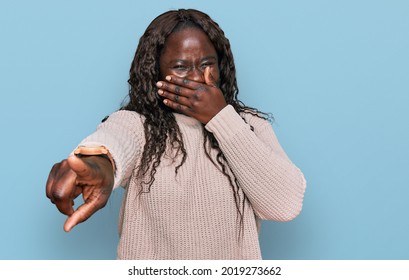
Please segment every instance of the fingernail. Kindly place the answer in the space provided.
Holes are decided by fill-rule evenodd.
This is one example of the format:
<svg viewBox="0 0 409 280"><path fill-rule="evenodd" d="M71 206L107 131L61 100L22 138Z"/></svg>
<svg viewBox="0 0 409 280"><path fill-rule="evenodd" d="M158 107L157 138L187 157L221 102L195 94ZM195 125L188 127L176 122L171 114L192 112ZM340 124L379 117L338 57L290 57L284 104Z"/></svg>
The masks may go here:
<svg viewBox="0 0 409 280"><path fill-rule="evenodd" d="M162 87L163 83L162 82L158 82L156 83L157 87Z"/></svg>
<svg viewBox="0 0 409 280"><path fill-rule="evenodd" d="M164 78L168 81L171 81L171 76L167 76Z"/></svg>
<svg viewBox="0 0 409 280"><path fill-rule="evenodd" d="M164 102L164 104L168 104L168 100L166 99L162 102Z"/></svg>
<svg viewBox="0 0 409 280"><path fill-rule="evenodd" d="M159 95L163 95L164 91L160 89L159 88L158 93Z"/></svg>

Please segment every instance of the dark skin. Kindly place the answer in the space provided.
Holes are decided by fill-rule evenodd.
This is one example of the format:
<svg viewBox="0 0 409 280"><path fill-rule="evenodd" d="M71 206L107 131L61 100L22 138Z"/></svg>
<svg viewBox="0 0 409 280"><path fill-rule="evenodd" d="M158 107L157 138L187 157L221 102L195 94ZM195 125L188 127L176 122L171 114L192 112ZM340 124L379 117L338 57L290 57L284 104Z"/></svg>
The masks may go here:
<svg viewBox="0 0 409 280"><path fill-rule="evenodd" d="M112 191L114 180L113 169L110 160L100 156L92 156L78 157L74 155L54 165L51 170L46 185L46 195L56 206L60 212L68 216L63 228L67 233L76 225L86 220L98 210L105 206ZM81 193L85 202L74 211L74 201Z"/></svg>
<svg viewBox="0 0 409 280"><path fill-rule="evenodd" d="M164 49L159 59L160 73L164 79L157 82L158 94L163 97L164 104L176 111L196 119L204 124L208 122L227 105L222 92L218 87L219 74L218 59L215 48L205 33L198 28L186 28L170 35L167 39ZM56 206L60 212L68 216L63 229L68 232L78 224L85 221L97 211L105 206L113 189L114 179L114 173L111 163L107 158L99 156L85 156L80 158L74 155L54 165L49 175L46 186L46 195ZM74 199L82 194L84 200L83 204L74 210Z"/></svg>
<svg viewBox="0 0 409 280"><path fill-rule="evenodd" d="M161 75L166 80L157 82L158 94L164 97L164 104L178 112L194 118L205 124L210 120L227 105L222 92L217 86L219 78L218 58L215 48L205 33L199 29L195 28L187 28L172 34L167 38L166 45L160 58L160 69Z"/></svg>

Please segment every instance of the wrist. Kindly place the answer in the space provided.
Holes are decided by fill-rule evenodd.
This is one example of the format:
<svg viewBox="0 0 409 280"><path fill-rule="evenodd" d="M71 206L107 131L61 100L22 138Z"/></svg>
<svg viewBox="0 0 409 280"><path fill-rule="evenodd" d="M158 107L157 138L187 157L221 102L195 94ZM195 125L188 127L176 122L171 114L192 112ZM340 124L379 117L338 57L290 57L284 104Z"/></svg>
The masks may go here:
<svg viewBox="0 0 409 280"><path fill-rule="evenodd" d="M107 159L110 163L113 171L113 174L115 174L115 163L108 149L104 146L78 146L74 151L74 155L81 157L84 156L95 156Z"/></svg>

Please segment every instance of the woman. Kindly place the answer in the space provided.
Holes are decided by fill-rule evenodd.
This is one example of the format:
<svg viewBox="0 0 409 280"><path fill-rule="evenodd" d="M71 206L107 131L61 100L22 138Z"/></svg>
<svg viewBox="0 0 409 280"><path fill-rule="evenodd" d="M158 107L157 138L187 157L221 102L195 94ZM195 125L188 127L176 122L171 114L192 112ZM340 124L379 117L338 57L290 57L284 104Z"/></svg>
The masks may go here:
<svg viewBox="0 0 409 280"><path fill-rule="evenodd" d="M238 92L234 62L228 39L216 23L207 15L196 10L168 11L154 19L141 38L130 71L128 103L102 123L94 133L83 140L72 156L55 165L51 170L47 184L47 195L60 211L68 216L64 228L67 232L105 205L113 188L123 186L126 190L120 216L120 241L118 247L118 259L261 259L258 239L259 221L263 219L282 221L289 221L298 215L301 209L306 184L302 173L288 158L278 142L265 114L243 105L237 98ZM85 203L77 209L73 210L73 200L82 193Z"/></svg>

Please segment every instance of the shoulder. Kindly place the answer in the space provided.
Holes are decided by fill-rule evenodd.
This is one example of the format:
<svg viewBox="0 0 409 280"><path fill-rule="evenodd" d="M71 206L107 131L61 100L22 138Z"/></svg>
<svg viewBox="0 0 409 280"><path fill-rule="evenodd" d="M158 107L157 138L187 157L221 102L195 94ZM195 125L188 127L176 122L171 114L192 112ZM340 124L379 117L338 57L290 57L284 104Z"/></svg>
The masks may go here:
<svg viewBox="0 0 409 280"><path fill-rule="evenodd" d="M144 116L134 111L124 110L119 110L115 112L114 112L106 118L106 121L110 121L129 122L133 122L137 121L138 122L142 121L143 123Z"/></svg>
<svg viewBox="0 0 409 280"><path fill-rule="evenodd" d="M142 115L134 111L124 110L119 110L115 112L114 112L107 117L107 120L111 119L122 120L133 120L142 118Z"/></svg>
<svg viewBox="0 0 409 280"><path fill-rule="evenodd" d="M244 120L247 123L255 129L262 129L267 127L271 127L271 122L269 115L265 114L263 114L255 110L248 108L250 109L245 109L241 112L239 114Z"/></svg>
<svg viewBox="0 0 409 280"><path fill-rule="evenodd" d="M115 112L106 117L99 126L100 127L114 127L118 126L130 129L131 130L139 129L139 128L143 127L144 118L145 117L140 114L136 112L127 110L119 110Z"/></svg>

